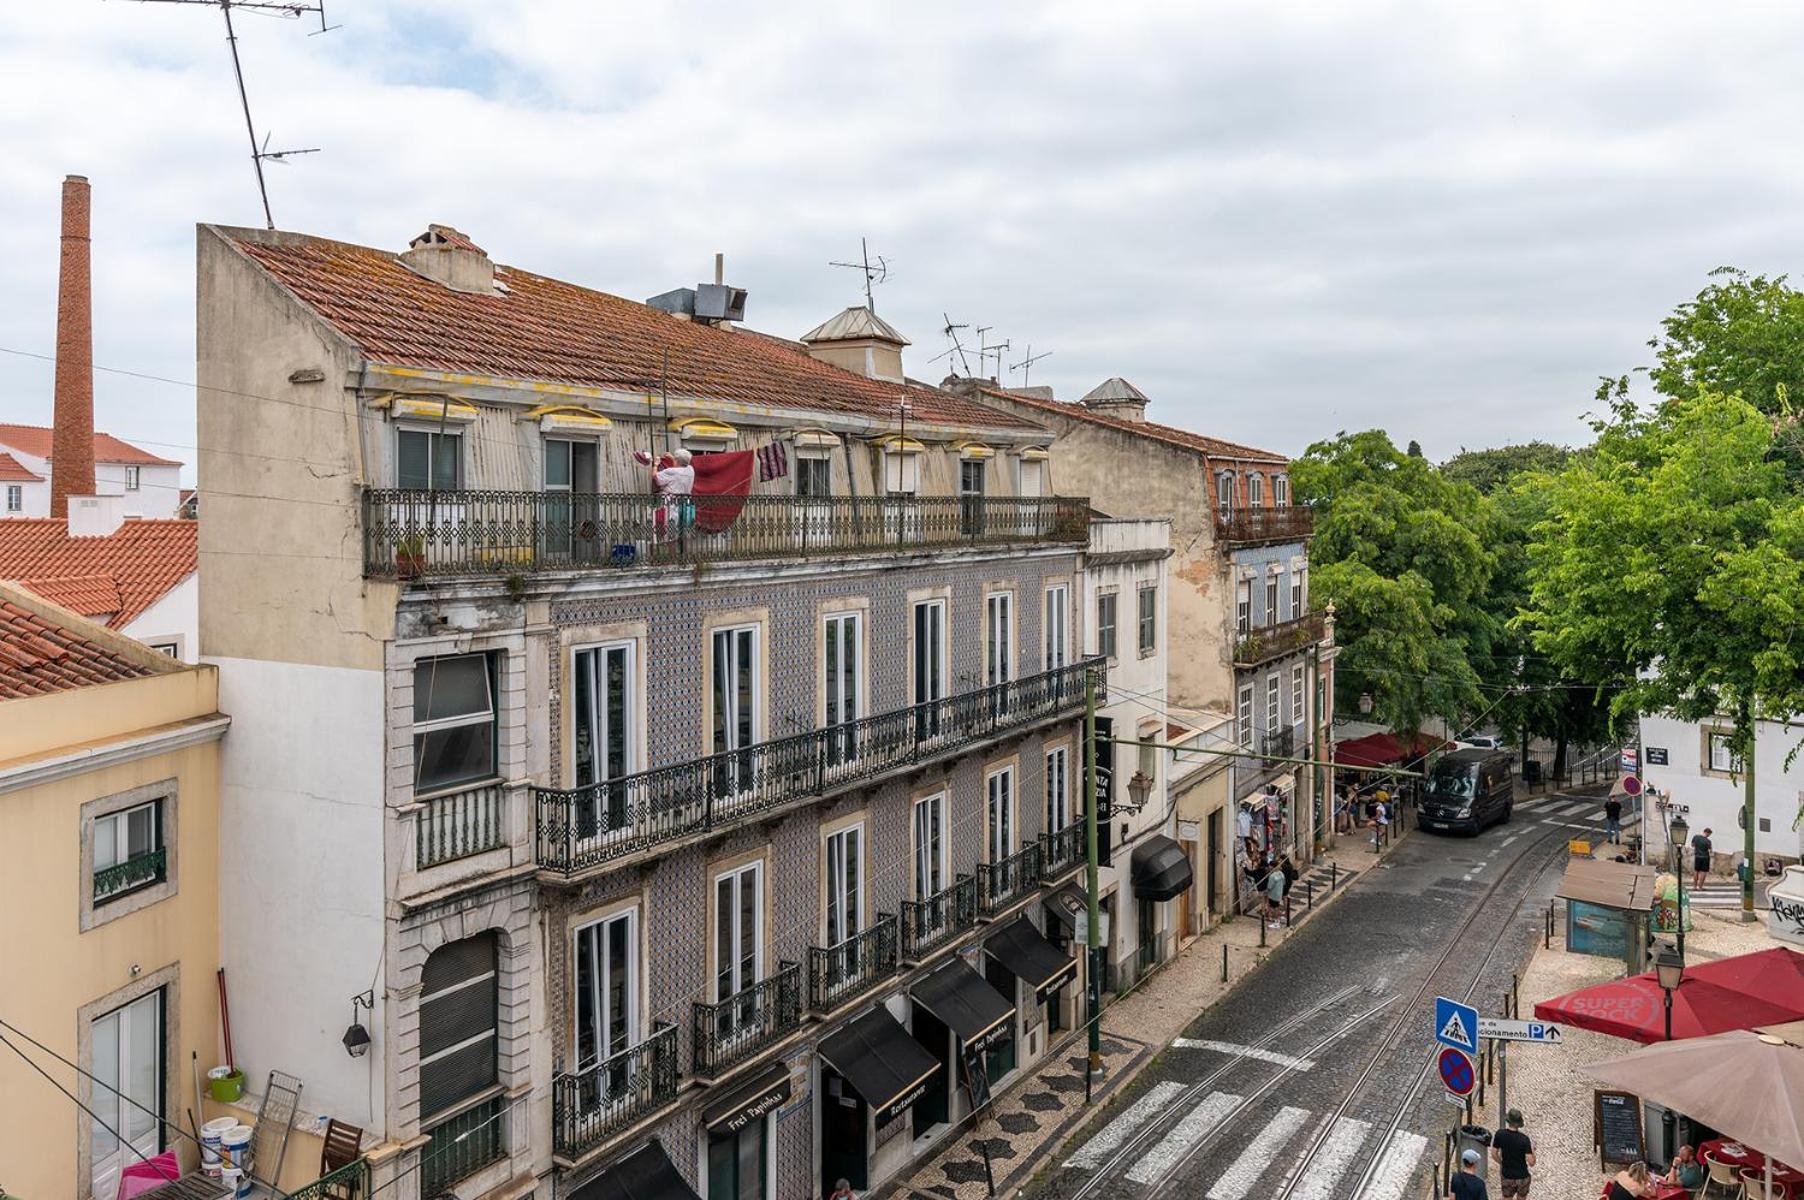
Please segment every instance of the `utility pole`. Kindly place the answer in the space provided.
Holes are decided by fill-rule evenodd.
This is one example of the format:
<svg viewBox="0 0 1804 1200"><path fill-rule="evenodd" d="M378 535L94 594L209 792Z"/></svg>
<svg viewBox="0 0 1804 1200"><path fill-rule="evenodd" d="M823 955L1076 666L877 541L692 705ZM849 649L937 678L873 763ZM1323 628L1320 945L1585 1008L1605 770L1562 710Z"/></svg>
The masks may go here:
<svg viewBox="0 0 1804 1200"><path fill-rule="evenodd" d="M1099 932L1099 848L1096 743L1096 677L1094 669L1087 669L1085 675L1085 812L1087 859L1086 889L1087 893L1086 943L1087 947L1087 988L1088 1066L1086 1074L1086 1104L1094 1082L1101 1078L1100 1017L1102 978Z"/></svg>

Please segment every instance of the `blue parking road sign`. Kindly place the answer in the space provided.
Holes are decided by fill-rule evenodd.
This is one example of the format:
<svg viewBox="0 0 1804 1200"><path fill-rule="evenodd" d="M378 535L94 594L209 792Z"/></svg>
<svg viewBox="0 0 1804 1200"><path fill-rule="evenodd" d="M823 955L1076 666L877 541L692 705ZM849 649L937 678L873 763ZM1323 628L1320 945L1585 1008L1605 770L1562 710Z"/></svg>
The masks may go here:
<svg viewBox="0 0 1804 1200"><path fill-rule="evenodd" d="M1475 1007L1444 997L1437 997L1435 1002L1434 1029L1435 1040L1440 1044L1474 1055L1478 1049L1478 1015Z"/></svg>

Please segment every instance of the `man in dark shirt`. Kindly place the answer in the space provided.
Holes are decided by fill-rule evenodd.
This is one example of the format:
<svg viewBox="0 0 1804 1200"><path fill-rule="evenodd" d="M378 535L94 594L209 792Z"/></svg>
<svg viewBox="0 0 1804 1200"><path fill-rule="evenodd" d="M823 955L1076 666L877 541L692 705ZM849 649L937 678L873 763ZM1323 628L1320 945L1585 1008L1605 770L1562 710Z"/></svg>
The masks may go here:
<svg viewBox="0 0 1804 1200"><path fill-rule="evenodd" d="M1532 1140L1521 1130L1525 1120L1518 1109L1510 1109L1506 1115L1506 1128L1495 1135L1492 1147L1492 1156L1499 1165L1500 1193L1504 1200L1526 1200L1529 1195L1531 1168L1536 1160Z"/></svg>
<svg viewBox="0 0 1804 1200"><path fill-rule="evenodd" d="M1693 853L1694 889L1701 889L1704 885L1706 876L1710 868L1713 847L1710 837L1713 830L1707 827L1701 833L1692 837L1691 844Z"/></svg>
<svg viewBox="0 0 1804 1200"><path fill-rule="evenodd" d="M1606 839L1611 844L1616 844L1620 842L1622 805L1620 800L1612 794L1606 801L1604 808L1606 823Z"/></svg>
<svg viewBox="0 0 1804 1200"><path fill-rule="evenodd" d="M1462 1152L1460 1169L1449 1181L1447 1200L1489 1200L1484 1180L1477 1172L1481 1157L1477 1150L1469 1148Z"/></svg>

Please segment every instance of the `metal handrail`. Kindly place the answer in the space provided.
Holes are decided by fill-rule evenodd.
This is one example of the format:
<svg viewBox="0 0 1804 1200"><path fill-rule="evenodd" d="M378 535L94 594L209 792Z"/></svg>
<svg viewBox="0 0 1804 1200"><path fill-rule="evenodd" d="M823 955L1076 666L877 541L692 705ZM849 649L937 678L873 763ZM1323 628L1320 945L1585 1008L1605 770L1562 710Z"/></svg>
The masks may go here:
<svg viewBox="0 0 1804 1200"><path fill-rule="evenodd" d="M898 966L898 920L891 914L881 914L869 928L830 947L809 947L809 1008L816 1013L826 1013L857 996L874 984L895 973Z"/></svg>
<svg viewBox="0 0 1804 1200"><path fill-rule="evenodd" d="M166 874L167 848L161 847L110 866L94 870L92 876L93 899L97 903L104 903L142 887L162 882Z"/></svg>
<svg viewBox="0 0 1804 1200"><path fill-rule="evenodd" d="M1305 505L1287 505L1275 507L1243 507L1217 512L1216 527L1218 537L1229 544L1245 544L1261 542L1303 540L1309 538L1313 531L1313 510Z"/></svg>
<svg viewBox="0 0 1804 1200"><path fill-rule="evenodd" d="M714 1075L749 1059L801 1026L800 965L783 960L775 973L715 1003L694 1002L692 1014L692 1061L696 1075Z"/></svg>
<svg viewBox="0 0 1804 1200"><path fill-rule="evenodd" d="M950 886L924 899L902 901L902 954L909 959L918 961L949 943L976 924L977 912L977 889L975 876L961 874Z"/></svg>
<svg viewBox="0 0 1804 1200"><path fill-rule="evenodd" d="M1086 855L1086 825L1082 822L1074 822L1054 832L1041 835L1043 882L1049 881L1084 863Z"/></svg>
<svg viewBox="0 0 1804 1200"><path fill-rule="evenodd" d="M579 1153L675 1099L679 1077L677 1028L660 1022L650 1037L584 1070L559 1073L552 1081L554 1151L563 1154Z"/></svg>
<svg viewBox="0 0 1804 1200"><path fill-rule="evenodd" d="M1287 654L1297 652L1318 641L1325 635L1324 612L1311 612L1284 622L1254 628L1236 642L1235 665L1240 666L1253 666Z"/></svg>
<svg viewBox="0 0 1804 1200"><path fill-rule="evenodd" d="M990 916L1005 908L1038 885L1041 878L1041 844L1036 841L993 863L978 862L977 866L978 894L978 912L980 916Z"/></svg>

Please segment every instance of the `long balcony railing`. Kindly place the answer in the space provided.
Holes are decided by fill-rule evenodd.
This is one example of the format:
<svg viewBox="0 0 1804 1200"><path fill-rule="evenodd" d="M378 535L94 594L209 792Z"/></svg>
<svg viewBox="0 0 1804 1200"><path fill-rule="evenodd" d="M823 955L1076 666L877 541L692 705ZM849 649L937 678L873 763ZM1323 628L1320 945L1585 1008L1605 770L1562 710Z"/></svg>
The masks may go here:
<svg viewBox="0 0 1804 1200"><path fill-rule="evenodd" d="M801 1025L800 964L784 961L773 975L714 1004L696 1002L693 1006L692 1053L695 1074L702 1077L717 1075L751 1058L797 1029Z"/></svg>
<svg viewBox="0 0 1804 1200"><path fill-rule="evenodd" d="M898 924L894 915L881 914L869 928L830 947L811 947L809 957L809 1009L818 1014L825 1013L859 996L872 986L894 974L898 967Z"/></svg>
<svg viewBox="0 0 1804 1200"><path fill-rule="evenodd" d="M799 497L782 495L659 497L643 494L397 489L366 489L363 495L364 571L371 577L502 576L548 571L601 570L763 558L1026 542L1085 543L1088 535L1088 500L1068 497Z"/></svg>
<svg viewBox="0 0 1804 1200"><path fill-rule="evenodd" d="M972 744L1081 705L1085 669L1100 669L1102 660L1092 659L1025 678L862 719L574 789L535 789L537 861L542 868L570 876L676 838L718 830L796 801L823 796L909 766L968 748Z"/></svg>
<svg viewBox="0 0 1804 1200"><path fill-rule="evenodd" d="M133 857L112 866L96 869L92 876L93 899L96 904L112 900L143 887L162 882L165 877L167 858L166 848L159 848Z"/></svg>
<svg viewBox="0 0 1804 1200"><path fill-rule="evenodd" d="M421 869L467 857L506 845L507 841L504 821L506 798L502 784L490 783L424 800L416 816L416 863Z"/></svg>
<svg viewBox="0 0 1804 1200"><path fill-rule="evenodd" d="M1051 883L1072 870L1086 864L1086 825L1079 820L1055 832L1042 835L1042 883Z"/></svg>
<svg viewBox="0 0 1804 1200"><path fill-rule="evenodd" d="M353 1161L323 1174L319 1178L292 1191L282 1194L283 1200L362 1200L371 1194L371 1172L367 1158L359 1157Z"/></svg>
<svg viewBox="0 0 1804 1200"><path fill-rule="evenodd" d="M1278 507L1238 508L1224 511L1218 510L1216 524L1218 538L1230 545L1239 545L1306 540L1313 534L1313 510L1305 505L1288 505Z"/></svg>
<svg viewBox="0 0 1804 1200"><path fill-rule="evenodd" d="M1302 650L1311 644L1320 641L1324 634L1324 612L1312 612L1285 622L1253 628L1238 640L1235 652L1235 665L1241 667L1251 667Z"/></svg>
<svg viewBox="0 0 1804 1200"><path fill-rule="evenodd" d="M435 1197L445 1193L450 1186L506 1155L506 1097L496 1095L425 1131L430 1139L420 1150L420 1195Z"/></svg>
<svg viewBox="0 0 1804 1200"><path fill-rule="evenodd" d="M995 863L977 863L978 901L978 915L985 918L992 917L1016 902L1039 884L1042 874L1041 844L1034 841Z"/></svg>
<svg viewBox="0 0 1804 1200"><path fill-rule="evenodd" d="M1302 740L1296 727L1285 727L1260 733L1252 744L1258 753L1236 755L1236 776L1233 787L1237 795L1244 795L1250 790L1295 768L1297 764L1280 760L1297 756L1297 750Z"/></svg>
<svg viewBox="0 0 1804 1200"><path fill-rule="evenodd" d="M937 893L917 901L903 900L902 905L902 956L913 961L920 961L951 942L976 925L977 909L977 887L974 875L958 876L953 884Z"/></svg>
<svg viewBox="0 0 1804 1200"><path fill-rule="evenodd" d="M553 1079L553 1140L555 1153L572 1158L676 1099L679 1076L677 1027L661 1022L649 1038L584 1070L562 1073Z"/></svg>

